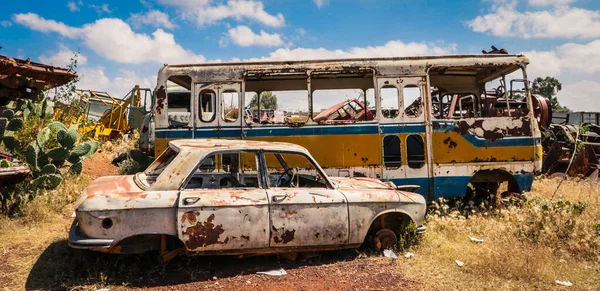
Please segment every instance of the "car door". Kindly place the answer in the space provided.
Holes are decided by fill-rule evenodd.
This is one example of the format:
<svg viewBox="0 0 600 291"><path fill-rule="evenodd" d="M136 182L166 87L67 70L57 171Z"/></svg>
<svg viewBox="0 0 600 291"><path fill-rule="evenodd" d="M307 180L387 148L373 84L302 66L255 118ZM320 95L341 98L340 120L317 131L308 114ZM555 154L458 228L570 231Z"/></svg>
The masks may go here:
<svg viewBox="0 0 600 291"><path fill-rule="evenodd" d="M265 152L263 158L267 171L266 182L269 186L267 193L270 205L270 248L305 246L322 246L346 244L348 240L348 207L346 197L339 191L328 186L326 181L318 178L321 174L314 166L314 162L305 155L296 153ZM293 177L286 177L285 171L297 171L297 175ZM288 183L289 179L295 179L296 182Z"/></svg>
<svg viewBox="0 0 600 291"><path fill-rule="evenodd" d="M269 248L269 205L266 194L258 175L256 152L225 152L206 156L181 189L177 220L179 236L189 251L229 251L237 253L250 249Z"/></svg>

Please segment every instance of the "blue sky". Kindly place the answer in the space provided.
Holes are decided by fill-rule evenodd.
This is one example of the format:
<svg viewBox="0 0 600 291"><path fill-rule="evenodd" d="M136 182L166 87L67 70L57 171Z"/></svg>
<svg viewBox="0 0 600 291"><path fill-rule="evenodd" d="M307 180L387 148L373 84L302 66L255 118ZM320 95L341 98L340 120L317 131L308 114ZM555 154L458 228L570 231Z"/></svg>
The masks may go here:
<svg viewBox="0 0 600 291"><path fill-rule="evenodd" d="M493 45L506 49L511 53L523 53L531 59L530 76L555 76L565 85L559 96L561 103L575 110L600 111L600 103L595 95L600 89L600 1L588 0L487 0L451 1L415 0L411 1L323 0L160 0L124 1L76 0L72 1L13 1L4 3L0 16L0 54L60 65L68 63L72 51L80 50L78 73L83 77L79 87L108 91L121 96L135 84L153 87L156 81L156 73L162 64L255 59L301 59L342 57L397 56L465 53L479 53Z"/></svg>

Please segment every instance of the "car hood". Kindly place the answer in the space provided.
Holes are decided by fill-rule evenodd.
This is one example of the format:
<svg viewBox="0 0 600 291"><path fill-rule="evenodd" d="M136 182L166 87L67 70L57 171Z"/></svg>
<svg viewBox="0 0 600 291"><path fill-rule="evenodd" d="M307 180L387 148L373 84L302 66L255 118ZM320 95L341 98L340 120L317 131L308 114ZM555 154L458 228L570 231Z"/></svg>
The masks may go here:
<svg viewBox="0 0 600 291"><path fill-rule="evenodd" d="M402 201L407 199L413 202L425 204L425 200L423 196L417 193L397 190L393 183L389 182L383 182L375 178L357 177L350 178L338 177L330 177L330 179L337 188L343 192L348 193L354 193L367 192L367 196L371 199L374 199L373 195L386 196L384 193L393 192L398 195L398 198ZM370 192L376 192L375 194L369 193ZM387 190L385 191L376 191L378 190Z"/></svg>
<svg viewBox="0 0 600 291"><path fill-rule="evenodd" d="M112 176L102 177L95 180L84 189L75 205L76 211L92 211L113 210L139 208L147 208L170 207L174 206L177 196L177 191L160 191L160 193L141 189L134 181L134 175L129 175L125 176Z"/></svg>

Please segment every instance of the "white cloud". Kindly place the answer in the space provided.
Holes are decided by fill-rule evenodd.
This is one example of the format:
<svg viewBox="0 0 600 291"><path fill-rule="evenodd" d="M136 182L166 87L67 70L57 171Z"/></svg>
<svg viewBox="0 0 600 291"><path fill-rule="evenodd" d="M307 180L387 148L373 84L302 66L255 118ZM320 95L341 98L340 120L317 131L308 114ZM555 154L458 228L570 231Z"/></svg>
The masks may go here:
<svg viewBox="0 0 600 291"><path fill-rule="evenodd" d="M282 48L278 49L262 59L279 60L300 60L313 59L336 58L350 58L373 57L397 57L402 56L433 55L456 53L456 45L452 44L444 47L426 43L419 43L413 42L407 43L395 40L387 42L384 46L355 47L345 50L330 50L323 48Z"/></svg>
<svg viewBox="0 0 600 291"><path fill-rule="evenodd" d="M136 85L140 85L140 87L153 88L156 84L156 76L140 76L135 71L120 69L116 77L112 78L108 77L105 73L105 69L102 67L95 67L93 68L83 68L78 71L80 78L79 82L76 84L77 88L95 90L106 91L114 97L123 97Z"/></svg>
<svg viewBox="0 0 600 291"><path fill-rule="evenodd" d="M46 64L50 64L54 66L65 67L70 64L71 60L74 56L74 52L67 47L63 44L59 44L59 50L51 55L43 55L39 56L40 61ZM80 53L77 57L77 61L78 65L83 65L87 64L87 57Z"/></svg>
<svg viewBox="0 0 600 291"><path fill-rule="evenodd" d="M13 21L17 23L28 27L31 29L41 32L56 32L64 36L69 38L73 38L80 34L81 29L72 27L66 25L62 22L58 22L53 20L47 20L33 13L27 13L25 14L17 14L13 15Z"/></svg>
<svg viewBox="0 0 600 291"><path fill-rule="evenodd" d="M528 3L533 6L557 6L570 4L576 1L577 0L528 0Z"/></svg>
<svg viewBox="0 0 600 291"><path fill-rule="evenodd" d="M1 21L0 22L0 26L5 27L11 27L13 25L12 22L11 22L7 20L3 20Z"/></svg>
<svg viewBox="0 0 600 291"><path fill-rule="evenodd" d="M523 12L517 11L517 1L502 1L494 3L490 13L466 22L473 31L477 32L488 33L495 36L508 37L506 36L526 38L552 38L563 37L572 38L576 37L581 38L593 38L600 37L600 11L595 11L562 5L552 7L551 10L529 11ZM569 1L552 0L554 1L533 0L533 4L561 4L558 2L567 2Z"/></svg>
<svg viewBox="0 0 600 291"><path fill-rule="evenodd" d="M313 2L318 6L316 7L320 8L328 4L329 2L329 0L313 0Z"/></svg>
<svg viewBox="0 0 600 291"><path fill-rule="evenodd" d="M29 13L27 14L18 14L14 16L15 21L34 30L44 32L55 32L69 38L82 40L86 46L98 54L108 59L122 63L141 63L145 62L174 63L205 62L204 56L195 54L191 51L185 49L175 41L173 34L168 33L161 29L157 29L151 35L135 33L128 24L119 19L113 18L104 18L77 28L68 26L63 23L44 19L35 14Z"/></svg>
<svg viewBox="0 0 600 291"><path fill-rule="evenodd" d="M549 51L532 51L522 53L530 59L530 63L528 70L530 79L537 77L553 76L556 77L561 75L566 70L571 72L588 73L593 73L600 72L600 40L596 40L586 44L567 43L559 46Z"/></svg>
<svg viewBox="0 0 600 291"><path fill-rule="evenodd" d="M207 5L212 1L208 0L158 0L159 3L166 5L179 6L177 7L187 8L195 6L205 6Z"/></svg>
<svg viewBox="0 0 600 291"><path fill-rule="evenodd" d="M68 2L67 6L69 10L69 11L74 12L79 11L80 9L78 5L79 4L74 1L69 1L71 2Z"/></svg>
<svg viewBox="0 0 600 291"><path fill-rule="evenodd" d="M105 13L109 14L113 12L109 7L109 4L105 3L104 3L100 5L95 5L93 4L89 5L89 7L94 8L98 14L102 14Z"/></svg>
<svg viewBox="0 0 600 291"><path fill-rule="evenodd" d="M255 34L249 27L245 26L238 26L228 30L228 35L233 43L243 47L254 46L275 47L282 46L284 43L282 38L280 34L269 34L262 30L261 29L260 34Z"/></svg>
<svg viewBox="0 0 600 291"><path fill-rule="evenodd" d="M163 12L156 10L152 10L145 13L141 13L131 14L129 20L134 26L139 27L143 25L147 25L155 27L163 27L167 29L173 29L177 26L171 22L169 18L169 15Z"/></svg>
<svg viewBox="0 0 600 291"><path fill-rule="evenodd" d="M556 77L560 75L563 69L563 65L561 60L555 51L529 51L527 52L522 52L522 54L528 57L530 61L527 70L529 79L533 79L536 77L541 77L552 76Z"/></svg>
<svg viewBox="0 0 600 291"><path fill-rule="evenodd" d="M170 5L179 7L183 18L195 20L198 25L203 26L213 24L223 20L231 18L237 21L248 20L253 20L270 27L282 27L285 23L284 16L280 13L274 15L265 11L263 3L259 1L249 0L228 0L226 4L210 5L210 1L206 0L181 0L171 1L161 0L160 2L166 5Z"/></svg>
<svg viewBox="0 0 600 291"><path fill-rule="evenodd" d="M595 81L584 80L576 83L563 85L563 90L558 93L560 104L576 111L600 111L600 102L598 102L598 92L600 92L600 83Z"/></svg>

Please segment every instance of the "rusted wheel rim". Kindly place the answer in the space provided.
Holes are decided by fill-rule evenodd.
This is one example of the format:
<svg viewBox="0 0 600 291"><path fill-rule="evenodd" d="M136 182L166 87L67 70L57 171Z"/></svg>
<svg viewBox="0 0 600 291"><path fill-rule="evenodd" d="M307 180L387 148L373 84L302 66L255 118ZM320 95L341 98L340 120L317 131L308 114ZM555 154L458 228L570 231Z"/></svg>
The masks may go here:
<svg viewBox="0 0 600 291"><path fill-rule="evenodd" d="M396 235L392 230L388 229L382 229L377 232L374 240L375 250L378 251L394 248L397 245L398 241Z"/></svg>

